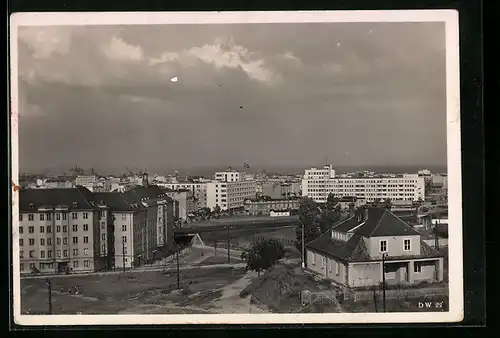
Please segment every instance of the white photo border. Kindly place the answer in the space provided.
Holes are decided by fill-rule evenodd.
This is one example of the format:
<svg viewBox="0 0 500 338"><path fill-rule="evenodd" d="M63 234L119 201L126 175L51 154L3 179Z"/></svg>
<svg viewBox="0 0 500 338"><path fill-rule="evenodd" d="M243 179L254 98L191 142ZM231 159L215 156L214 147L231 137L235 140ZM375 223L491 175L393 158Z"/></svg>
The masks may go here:
<svg viewBox="0 0 500 338"><path fill-rule="evenodd" d="M11 109L12 203L12 217L13 283L14 322L19 325L49 326L56 325L137 325L194 324L351 324L360 323L424 323L459 322L464 318L462 223L462 201L460 111L459 36L458 10L381 10L379 11L313 11L259 12L114 12L100 13L96 12L64 13L13 13L10 19ZM333 313L311 314L257 314L119 315L21 315L18 226L19 218L19 193L17 188L19 184L18 105L18 62L17 58L18 30L19 26L141 25L196 24L282 23L299 23L301 22L318 23L365 22L444 22L446 35L447 153L449 221L453 226L453 231L449 231L449 257L453 257L449 262L449 312L387 313Z"/></svg>

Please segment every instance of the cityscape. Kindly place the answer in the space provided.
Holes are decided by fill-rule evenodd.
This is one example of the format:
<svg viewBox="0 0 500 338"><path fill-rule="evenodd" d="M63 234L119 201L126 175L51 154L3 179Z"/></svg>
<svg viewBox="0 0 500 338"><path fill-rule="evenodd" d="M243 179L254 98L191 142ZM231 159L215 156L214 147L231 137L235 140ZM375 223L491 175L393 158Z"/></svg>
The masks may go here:
<svg viewBox="0 0 500 338"><path fill-rule="evenodd" d="M214 314L440 312L449 310L448 205L448 177L447 170L444 23L376 23L280 24L271 30L265 24L247 25L122 26L21 27L19 31L19 222L13 222L13 234L17 235L22 315L92 314ZM298 39L312 34L319 40Z"/></svg>

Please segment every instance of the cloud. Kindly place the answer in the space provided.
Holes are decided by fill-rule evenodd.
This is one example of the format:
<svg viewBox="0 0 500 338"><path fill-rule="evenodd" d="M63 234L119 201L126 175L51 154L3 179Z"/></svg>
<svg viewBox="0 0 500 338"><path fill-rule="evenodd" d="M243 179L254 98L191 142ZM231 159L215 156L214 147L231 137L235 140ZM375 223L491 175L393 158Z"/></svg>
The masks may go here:
<svg viewBox="0 0 500 338"><path fill-rule="evenodd" d="M35 29L25 27L21 27L18 31L19 40L26 44L31 51L33 59L46 59L50 57L54 54L59 54L63 55L67 54L70 48L70 44L73 30L62 27L42 27Z"/></svg>
<svg viewBox="0 0 500 338"><path fill-rule="evenodd" d="M144 57L143 49L139 46L135 46L127 43L120 38L113 37L108 45L104 48L104 53L108 58L112 60L123 61L142 61Z"/></svg>

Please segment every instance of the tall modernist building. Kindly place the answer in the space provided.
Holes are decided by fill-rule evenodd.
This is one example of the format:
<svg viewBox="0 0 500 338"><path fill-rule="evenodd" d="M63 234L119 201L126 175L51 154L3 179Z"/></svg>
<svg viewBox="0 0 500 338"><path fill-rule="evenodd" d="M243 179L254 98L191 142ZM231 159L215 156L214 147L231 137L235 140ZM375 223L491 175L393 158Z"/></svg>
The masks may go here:
<svg viewBox="0 0 500 338"><path fill-rule="evenodd" d="M328 196L331 193L338 197L356 197L371 202L377 199L386 199L406 201L425 200L425 180L417 174L410 174L394 175L394 177L371 176L369 177L338 177L331 165L327 165L322 168L311 168L306 170L302 180L302 195L310 198L319 203L325 203Z"/></svg>
<svg viewBox="0 0 500 338"><path fill-rule="evenodd" d="M214 181L207 183L207 207L213 210L217 205L223 210L231 210L243 208L245 200L255 198L256 196L256 182L253 180L247 180L244 173L233 170L226 170L225 172L216 172Z"/></svg>
<svg viewBox="0 0 500 338"><path fill-rule="evenodd" d="M116 192L94 193L80 185L75 188L59 189L21 190L20 195L19 247L20 253L20 273L29 273L34 271L47 272L59 272L70 271L79 272L105 270L142 265L150 261L163 258L174 246L173 227L173 200L169 197L157 186L148 186L146 177L142 186L133 188L125 193Z"/></svg>

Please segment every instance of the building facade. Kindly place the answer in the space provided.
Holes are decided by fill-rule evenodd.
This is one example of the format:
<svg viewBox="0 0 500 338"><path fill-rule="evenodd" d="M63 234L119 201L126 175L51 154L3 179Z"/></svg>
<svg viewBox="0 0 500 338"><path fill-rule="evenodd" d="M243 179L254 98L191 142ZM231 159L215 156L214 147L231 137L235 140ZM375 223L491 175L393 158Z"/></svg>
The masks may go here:
<svg viewBox="0 0 500 338"><path fill-rule="evenodd" d="M299 198L279 199L265 198L260 198L258 199L248 199L244 201L244 207L246 215L261 216L268 216L272 213L287 212L290 214L294 214L298 212L299 208L300 200Z"/></svg>
<svg viewBox="0 0 500 338"><path fill-rule="evenodd" d="M165 188L172 190L189 190L194 197L194 206L195 210L198 210L207 207L207 182L178 182L176 183L158 183L159 186Z"/></svg>
<svg viewBox="0 0 500 338"><path fill-rule="evenodd" d="M389 284L412 284L420 281L439 282L443 280L443 255L426 244L417 231L386 209L378 208L363 208L354 215L342 221L336 225L328 232L311 242L306 244L306 268L341 285L352 287L362 287L378 285L384 280Z"/></svg>
<svg viewBox="0 0 500 338"><path fill-rule="evenodd" d="M387 199L409 201L425 200L425 182L423 177L420 177L416 174L405 174L393 177L335 177L335 170L329 165L321 169L313 168L306 170L302 182L302 196L308 197L319 203L325 203L330 193L338 197L354 197L371 202L379 199L383 200Z"/></svg>
<svg viewBox="0 0 500 338"><path fill-rule="evenodd" d="M77 188L22 190L20 194L19 217L19 246L20 270L21 274L36 272L55 273L72 271L76 272L95 271L102 269L104 265L104 260L100 253L101 231L99 224L100 213L93 200L91 192L87 189L82 187Z"/></svg>
<svg viewBox="0 0 500 338"><path fill-rule="evenodd" d="M256 189L255 181L241 180L242 181L220 182L213 182L207 183L207 207L213 210L218 206L223 210L232 210L242 208L244 207L244 201L256 197Z"/></svg>
<svg viewBox="0 0 500 338"><path fill-rule="evenodd" d="M168 196L174 200L178 202L178 210L177 217L183 221L188 220L191 214L197 210L196 205L196 198L191 190L185 189L172 190L168 189L163 189L164 193Z"/></svg>

